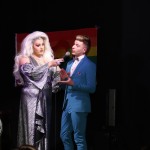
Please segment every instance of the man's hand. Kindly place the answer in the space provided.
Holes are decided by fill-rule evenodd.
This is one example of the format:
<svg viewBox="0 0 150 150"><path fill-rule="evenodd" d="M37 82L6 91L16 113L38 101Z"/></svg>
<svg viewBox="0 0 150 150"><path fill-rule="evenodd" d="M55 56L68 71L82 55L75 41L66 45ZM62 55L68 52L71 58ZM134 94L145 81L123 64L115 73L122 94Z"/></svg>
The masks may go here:
<svg viewBox="0 0 150 150"><path fill-rule="evenodd" d="M60 71L60 75L61 81L58 81L58 83L60 83L70 85L74 85L74 82L73 81L69 76L70 73L68 73L62 68Z"/></svg>
<svg viewBox="0 0 150 150"><path fill-rule="evenodd" d="M60 76L61 80L67 80L65 79L69 78L69 73L68 73L62 68L60 71Z"/></svg>

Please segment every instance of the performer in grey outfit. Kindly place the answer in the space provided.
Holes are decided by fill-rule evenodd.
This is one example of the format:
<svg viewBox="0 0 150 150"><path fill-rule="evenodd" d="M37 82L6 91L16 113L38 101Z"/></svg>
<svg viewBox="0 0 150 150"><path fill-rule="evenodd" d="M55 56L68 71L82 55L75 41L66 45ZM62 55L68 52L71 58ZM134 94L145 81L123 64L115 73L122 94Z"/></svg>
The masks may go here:
<svg viewBox="0 0 150 150"><path fill-rule="evenodd" d="M56 84L52 82L59 80L59 76L58 75L59 69L58 65L64 60L62 59L54 59L53 51L51 48L48 36L44 33L40 31L36 31L31 33L25 37L21 44L21 49L19 53L15 57L14 71L13 72L16 82L16 86L19 85L22 87L21 92L19 115L18 133L17 142L17 147L27 144L35 146L37 150L50 150L50 141L49 136L50 138L51 111L52 103L51 105L52 91L52 87Z"/></svg>

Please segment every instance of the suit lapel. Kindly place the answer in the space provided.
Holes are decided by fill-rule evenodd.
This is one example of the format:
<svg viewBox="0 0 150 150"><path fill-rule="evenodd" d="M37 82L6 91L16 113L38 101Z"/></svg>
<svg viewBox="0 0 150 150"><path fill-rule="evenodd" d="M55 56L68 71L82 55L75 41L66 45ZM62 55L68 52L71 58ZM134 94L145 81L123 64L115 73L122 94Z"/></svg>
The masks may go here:
<svg viewBox="0 0 150 150"><path fill-rule="evenodd" d="M71 61L70 62L67 67L67 70L65 71L70 72L71 67L73 64L73 60Z"/></svg>

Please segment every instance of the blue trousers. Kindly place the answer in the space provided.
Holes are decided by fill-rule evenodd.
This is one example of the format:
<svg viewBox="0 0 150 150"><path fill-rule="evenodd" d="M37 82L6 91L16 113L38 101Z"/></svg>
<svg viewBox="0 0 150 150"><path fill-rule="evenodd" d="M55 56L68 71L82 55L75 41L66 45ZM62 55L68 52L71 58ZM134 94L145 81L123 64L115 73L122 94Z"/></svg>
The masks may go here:
<svg viewBox="0 0 150 150"><path fill-rule="evenodd" d="M77 150L87 150L86 135L86 131L87 117L88 113L86 112L69 112L66 110L65 109L62 113L61 124L61 129L60 136L63 143L64 147L65 150L74 150L74 143L76 144L77 148Z"/></svg>

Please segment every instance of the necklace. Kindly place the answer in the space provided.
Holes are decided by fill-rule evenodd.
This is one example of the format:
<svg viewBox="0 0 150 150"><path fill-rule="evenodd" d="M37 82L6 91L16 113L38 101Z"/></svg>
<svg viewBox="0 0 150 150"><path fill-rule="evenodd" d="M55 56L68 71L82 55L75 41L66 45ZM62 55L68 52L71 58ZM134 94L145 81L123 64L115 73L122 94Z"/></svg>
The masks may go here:
<svg viewBox="0 0 150 150"><path fill-rule="evenodd" d="M40 65L44 65L45 63L43 56L39 57L35 55L32 55L34 59L35 59L39 66Z"/></svg>

